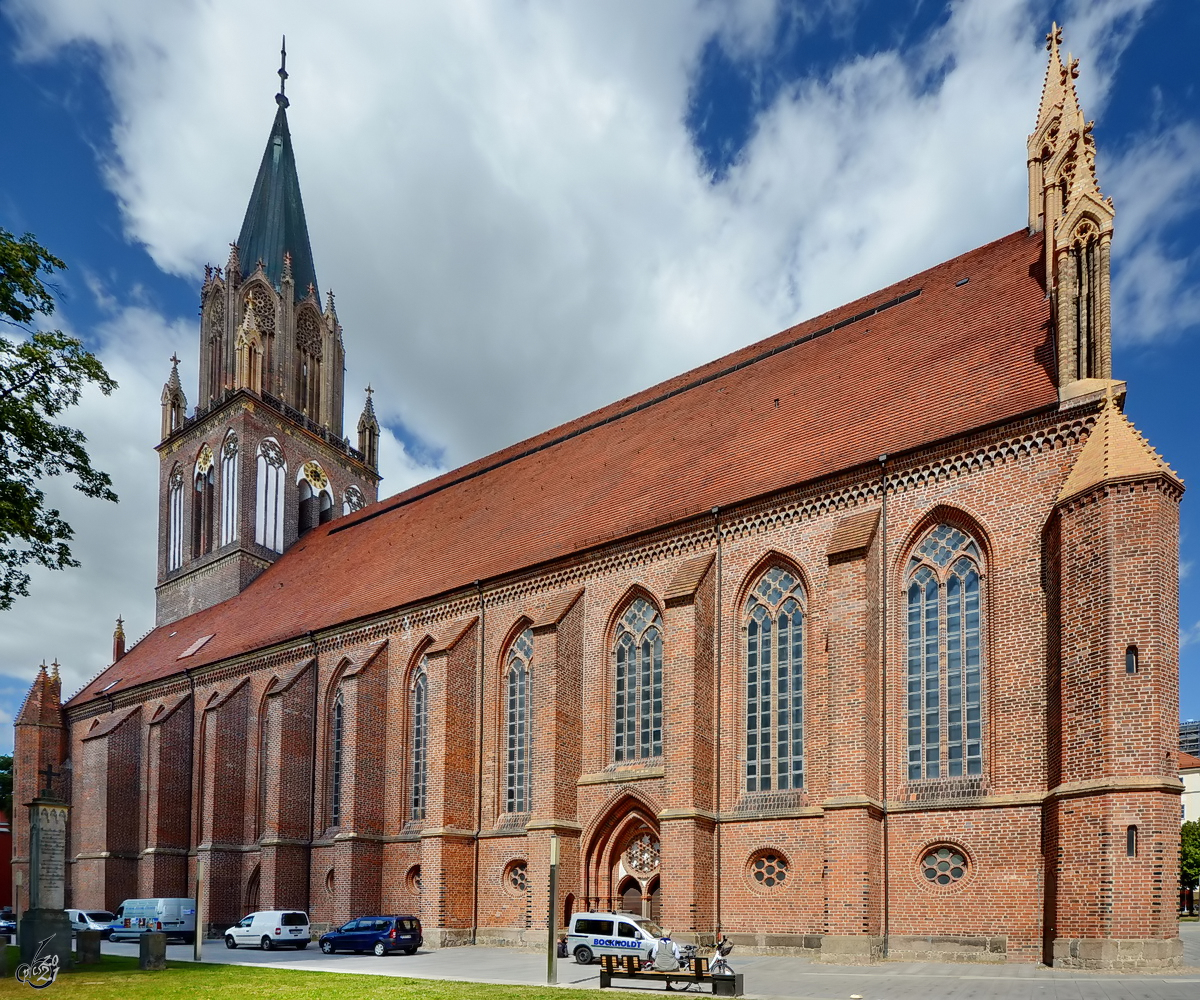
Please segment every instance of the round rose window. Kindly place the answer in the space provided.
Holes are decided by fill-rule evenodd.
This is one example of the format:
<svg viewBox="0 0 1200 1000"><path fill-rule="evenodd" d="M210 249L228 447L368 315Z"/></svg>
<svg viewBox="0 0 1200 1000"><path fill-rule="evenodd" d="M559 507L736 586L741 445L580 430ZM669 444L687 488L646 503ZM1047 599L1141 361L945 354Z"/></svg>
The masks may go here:
<svg viewBox="0 0 1200 1000"><path fill-rule="evenodd" d="M505 874L506 888L511 892L518 895L524 895L527 887L527 865L525 861L516 861L509 866Z"/></svg>
<svg viewBox="0 0 1200 1000"><path fill-rule="evenodd" d="M752 862L750 872L755 881L765 887L773 887L786 880L788 863L786 859L778 854L768 853L759 856Z"/></svg>
<svg viewBox="0 0 1200 1000"><path fill-rule="evenodd" d="M933 849L924 856L921 863L923 877L930 882L939 885L949 885L962 879L967 872L967 862L963 853L954 847L941 846Z"/></svg>

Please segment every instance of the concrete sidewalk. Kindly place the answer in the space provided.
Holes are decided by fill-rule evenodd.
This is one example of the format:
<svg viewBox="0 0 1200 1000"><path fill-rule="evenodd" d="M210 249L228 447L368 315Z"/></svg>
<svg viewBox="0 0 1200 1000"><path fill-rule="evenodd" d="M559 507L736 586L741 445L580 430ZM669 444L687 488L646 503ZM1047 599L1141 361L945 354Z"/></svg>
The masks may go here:
<svg viewBox="0 0 1200 1000"><path fill-rule="evenodd" d="M866 1000L927 1000L932 995L949 1000L1194 1000L1200 996L1200 923L1181 924L1186 969L1144 975L1082 972L1031 965L1002 965L887 962L860 966L834 966L793 957L731 955L735 970L744 974L747 997L777 1000L848 1000L855 995ZM203 961L277 968L538 986L546 979L546 958L536 953L509 948L467 947L418 952L415 956L321 955L314 944L304 951L227 950L219 939L205 942ZM599 989L599 965L582 966L565 959L558 961L559 985ZM191 961L191 946L169 945L169 961ZM104 944L105 953L137 955L136 944Z"/></svg>

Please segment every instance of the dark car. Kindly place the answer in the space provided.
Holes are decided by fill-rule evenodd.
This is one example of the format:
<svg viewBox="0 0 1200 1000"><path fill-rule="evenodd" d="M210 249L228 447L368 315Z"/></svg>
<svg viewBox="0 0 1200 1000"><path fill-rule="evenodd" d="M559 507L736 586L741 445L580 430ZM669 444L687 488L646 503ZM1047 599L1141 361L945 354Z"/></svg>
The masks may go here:
<svg viewBox="0 0 1200 1000"><path fill-rule="evenodd" d="M359 954L370 950L379 957L394 951L402 951L406 954L413 954L423 942L422 930L420 920L413 916L394 916L370 916L357 918L321 936L318 942L323 953L331 954L337 951L352 951Z"/></svg>
<svg viewBox="0 0 1200 1000"><path fill-rule="evenodd" d="M0 910L0 936L15 934L16 930L16 915L10 907L5 907Z"/></svg>

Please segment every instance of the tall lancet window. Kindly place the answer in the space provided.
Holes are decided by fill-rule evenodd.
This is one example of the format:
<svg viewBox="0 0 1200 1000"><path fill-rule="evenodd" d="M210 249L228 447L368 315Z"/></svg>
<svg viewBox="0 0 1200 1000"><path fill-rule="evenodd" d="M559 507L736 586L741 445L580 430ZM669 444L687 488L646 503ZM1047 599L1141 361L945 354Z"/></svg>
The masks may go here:
<svg viewBox="0 0 1200 1000"><path fill-rule="evenodd" d="M296 406L313 421L320 421L322 341L319 322L315 313L311 308L303 308L297 318L296 329L297 354L296 363Z"/></svg>
<svg viewBox="0 0 1200 1000"><path fill-rule="evenodd" d="M804 595L799 578L784 568L776 567L766 571L751 591L746 603L746 790L751 791L804 788Z"/></svg>
<svg viewBox="0 0 1200 1000"><path fill-rule="evenodd" d="M656 608L641 597L631 603L618 624L615 648L615 759L619 761L661 756L662 751L662 679L663 647L661 618Z"/></svg>
<svg viewBox="0 0 1200 1000"><path fill-rule="evenodd" d="M224 546L237 540L238 533L239 477L239 455L238 440L235 434L229 433L222 447L221 464L221 523L220 544Z"/></svg>
<svg viewBox="0 0 1200 1000"><path fill-rule="evenodd" d="M980 775L982 771L982 650L983 604L981 593L981 558L978 544L961 530L945 523L933 528L917 546L909 562L907 592L907 667L908 773L909 780Z"/></svg>
<svg viewBox="0 0 1200 1000"><path fill-rule="evenodd" d="M530 710L530 695L533 636L531 629L525 629L514 642L509 654L506 681L507 730L507 774L506 811L520 813L530 810L531 715Z"/></svg>
<svg viewBox="0 0 1200 1000"><path fill-rule="evenodd" d="M258 739L258 760L256 818L256 833L260 838L265 831L265 822L268 797L269 722L269 709L265 703L260 713Z"/></svg>
<svg viewBox="0 0 1200 1000"><path fill-rule="evenodd" d="M1101 377L1099 359L1100 347L1101 269L1099 231L1091 219L1085 217L1076 228L1069 255L1070 267L1075 290L1075 297L1071 333L1075 340L1076 379Z"/></svg>
<svg viewBox="0 0 1200 1000"><path fill-rule="evenodd" d="M428 695L428 682L427 659L422 657L411 686L411 753L410 818L415 820L424 819L426 813L427 791Z"/></svg>
<svg viewBox="0 0 1200 1000"><path fill-rule="evenodd" d="M184 477L182 472L177 466L170 475L168 489L167 520L167 571L179 569L182 564L183 538L183 493Z"/></svg>
<svg viewBox="0 0 1200 1000"><path fill-rule="evenodd" d="M211 450L207 444L202 447L194 472L194 479L192 552L193 558L210 553L213 549L215 494L216 490L215 461Z"/></svg>
<svg viewBox="0 0 1200 1000"><path fill-rule="evenodd" d="M266 438L260 444L257 457L255 542L277 552L283 552L284 516L284 499L287 466L282 450L274 438Z"/></svg>
<svg viewBox="0 0 1200 1000"><path fill-rule="evenodd" d="M219 289L212 299L208 317L209 337L208 351L209 357L209 399L220 399L225 388L224 343L225 309L223 290Z"/></svg>
<svg viewBox="0 0 1200 1000"><path fill-rule="evenodd" d="M342 815L342 793L344 734L344 720L345 710L343 694L340 689L333 702L330 720L329 786L330 790L330 825L335 827L340 826Z"/></svg>

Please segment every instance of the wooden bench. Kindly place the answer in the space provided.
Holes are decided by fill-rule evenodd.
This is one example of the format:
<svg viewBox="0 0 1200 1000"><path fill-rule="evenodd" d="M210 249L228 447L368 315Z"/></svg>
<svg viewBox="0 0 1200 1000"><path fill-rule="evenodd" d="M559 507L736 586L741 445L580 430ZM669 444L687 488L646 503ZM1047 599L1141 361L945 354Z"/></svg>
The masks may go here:
<svg viewBox="0 0 1200 1000"><path fill-rule="evenodd" d="M667 990L674 990L673 984L711 984L713 996L743 996L743 976L739 973L725 975L713 973L708 969L708 958L697 957L683 963L678 970L670 971L643 969L639 956L623 955L601 955L600 985L602 989L612 987L612 979L627 979L649 981L663 981Z"/></svg>

